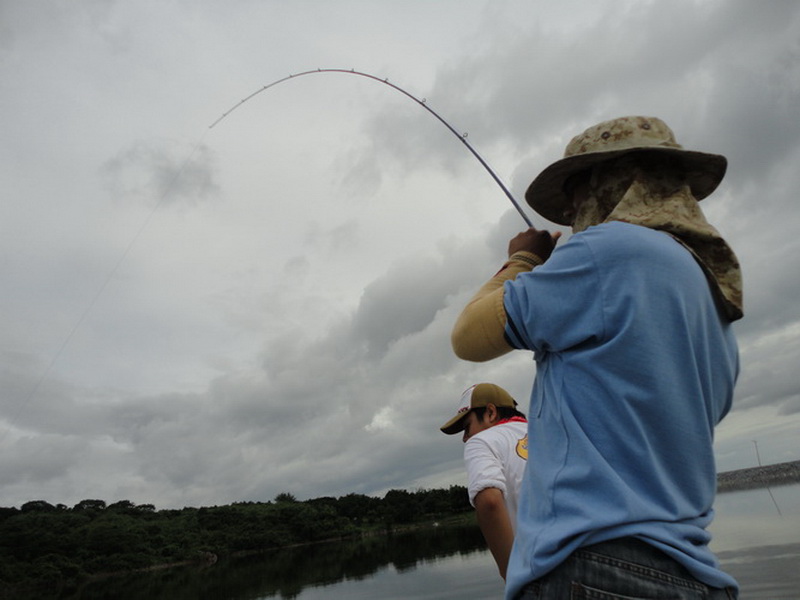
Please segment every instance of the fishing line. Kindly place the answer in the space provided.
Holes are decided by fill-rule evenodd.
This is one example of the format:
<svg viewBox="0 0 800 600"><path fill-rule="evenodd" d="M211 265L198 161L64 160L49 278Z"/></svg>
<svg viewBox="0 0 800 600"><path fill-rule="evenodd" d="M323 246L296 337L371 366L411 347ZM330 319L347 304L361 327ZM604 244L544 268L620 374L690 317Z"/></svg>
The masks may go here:
<svg viewBox="0 0 800 600"><path fill-rule="evenodd" d="M194 144L190 152L168 182L155 206L148 213L129 242L108 273L80 316L77 320L24 400L18 407L15 413L9 416L8 421L9 425L15 425L23 409L28 406L49 376L55 365L81 326L86 320L113 278L124 262L156 213L162 206L171 192L173 187L183 174L187 166L202 145L207 132ZM8 434L8 430L4 430L0 435L0 442L4 441Z"/></svg>
<svg viewBox="0 0 800 600"><path fill-rule="evenodd" d="M325 68L306 71L287 76L267 84L243 99L223 114L208 127L212 129L234 111L257 95L281 83L307 75L322 73L338 73L355 75L376 81L392 88L410 98L440 121L448 130L460 140L487 171L493 179L500 187L529 227L533 227L532 222L522 209L520 205L494 171L467 140L467 133L458 133L447 121L428 105L425 98L420 99L399 86L390 82L387 78L382 78L363 72L350 69Z"/></svg>

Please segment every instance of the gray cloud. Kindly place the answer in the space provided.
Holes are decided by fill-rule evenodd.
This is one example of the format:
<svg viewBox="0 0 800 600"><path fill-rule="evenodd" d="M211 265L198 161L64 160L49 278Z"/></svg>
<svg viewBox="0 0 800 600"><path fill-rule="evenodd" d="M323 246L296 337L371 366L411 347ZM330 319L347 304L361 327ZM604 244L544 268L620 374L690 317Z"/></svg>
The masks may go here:
<svg viewBox="0 0 800 600"><path fill-rule="evenodd" d="M193 204L218 197L220 189L214 178L214 166L213 153L207 146L199 144L184 156L179 155L179 150L171 145L140 141L133 144L103 164L101 171L111 193L118 199L131 197L144 202L149 205L185 203Z"/></svg>
<svg viewBox="0 0 800 600"><path fill-rule="evenodd" d="M800 410L794 373L798 358L798 214L800 11L794 2L593 2L574 0L556 4L513 1L451 4L461 22L455 29L447 9L434 13L415 4L363 13L360 3L337 3L323 32L294 6L218 7L199 2L188 20L183 6L96 3L46 16L44 4L3 3L0 73L9 84L3 124L13 142L0 148L0 172L8 183L0 276L7 285L0 300L0 418L0 461L7 476L0 505L40 499L71 504L88 497L156 504L159 508L270 499L283 490L302 498L463 482L460 441L438 432L464 388L478 381L496 381L525 405L535 367L528 353L515 353L483 365L458 361L449 349L449 330L464 302L502 263L508 240L525 225L460 141L417 105L377 83L321 78L274 90L193 146L172 140L192 139L235 97L265 81L314 66L351 66L385 76L427 101L474 145L519 197L536 173L560 155L569 137L598 119L639 112L663 116L685 146L729 156L729 177L703 207L740 255L745 275L746 318L737 325L743 367L733 415L769 415L756 424L764 452L773 440L777 456L795 451L785 431L770 441L768 434ZM727 434L719 451L731 466L753 450L748 432ZM161 211L140 231L146 213L161 202L178 210ZM383 33L387 19L411 35Z"/></svg>

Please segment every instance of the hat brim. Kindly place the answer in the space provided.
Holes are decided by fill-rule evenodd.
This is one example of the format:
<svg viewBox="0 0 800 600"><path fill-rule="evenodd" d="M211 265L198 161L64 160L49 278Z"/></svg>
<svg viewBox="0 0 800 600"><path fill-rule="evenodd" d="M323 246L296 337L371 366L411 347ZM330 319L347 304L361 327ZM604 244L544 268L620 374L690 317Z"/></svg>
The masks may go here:
<svg viewBox="0 0 800 600"><path fill-rule="evenodd" d="M452 418L439 429L444 433L450 435L456 434L464 430L464 421L472 409L467 411L457 415Z"/></svg>
<svg viewBox="0 0 800 600"><path fill-rule="evenodd" d="M529 186L525 194L526 201L539 215L556 224L570 226L572 221L565 215L565 209L572 207L563 190L566 179L572 175L606 161L627 154L639 152L654 152L681 157L693 195L700 200L710 195L718 186L724 177L727 167L727 159L721 155L665 147L647 146L610 151L579 154L561 159L544 169Z"/></svg>

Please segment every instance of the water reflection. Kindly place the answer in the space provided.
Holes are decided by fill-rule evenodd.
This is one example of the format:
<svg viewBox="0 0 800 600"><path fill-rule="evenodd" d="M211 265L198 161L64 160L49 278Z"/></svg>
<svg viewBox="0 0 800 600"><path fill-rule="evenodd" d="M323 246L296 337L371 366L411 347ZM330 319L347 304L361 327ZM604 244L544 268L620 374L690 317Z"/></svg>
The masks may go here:
<svg viewBox="0 0 800 600"><path fill-rule="evenodd" d="M715 504L716 516L710 528L713 537L712 548L718 553L741 548L800 543L800 483L791 485L718 494Z"/></svg>
<svg viewBox="0 0 800 600"><path fill-rule="evenodd" d="M388 537L381 535L356 541L331 543L286 549L265 554L226 559L207 569L181 568L127 576L93 583L68 600L97 600L111 598L118 600L239 600L347 598L351 600L379 598L386 600L458 598L464 600L502 597L502 582L477 526L408 532ZM800 484L771 488L772 498L765 488L721 494L717 497L712 546L722 564L741 584L743 600L774 600L778 598L797 598L800 583Z"/></svg>
<svg viewBox="0 0 800 600"><path fill-rule="evenodd" d="M797 598L800 584L800 484L718 494L715 505L716 517L710 529L713 535L712 546L720 560L722 567L736 578L741 586L740 597L746 600L751 599L775 600L779 598Z"/></svg>
<svg viewBox="0 0 800 600"><path fill-rule="evenodd" d="M226 559L207 569L180 568L121 577L87 585L75 599L97 600L111 597L128 600L151 600L155 598L235 600L278 597L285 599L295 599L305 587L325 586L344 581L359 581L373 577L379 571L388 569L401 575L414 570L418 565L434 562L443 557L455 556L466 557L485 551L485 541L476 526L463 526L380 535L355 541L335 542L284 549L262 554Z"/></svg>

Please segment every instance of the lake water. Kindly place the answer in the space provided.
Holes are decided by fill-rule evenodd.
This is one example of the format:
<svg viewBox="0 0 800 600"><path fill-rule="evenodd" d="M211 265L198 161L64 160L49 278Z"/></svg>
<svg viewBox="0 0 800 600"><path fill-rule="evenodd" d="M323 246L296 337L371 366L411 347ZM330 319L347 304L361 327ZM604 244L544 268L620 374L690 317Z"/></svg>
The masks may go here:
<svg viewBox="0 0 800 600"><path fill-rule="evenodd" d="M737 578L740 584L742 600L757 599L761 600L798 599L800 595L800 484L719 494L715 503L716 517L710 529L713 535L712 546L725 569Z"/></svg>
<svg viewBox="0 0 800 600"><path fill-rule="evenodd" d="M111 598L118 600L247 600L286 599L309 600L337 598L359 599L474 599L501 598L503 586L477 527L465 527L373 537L358 542L332 543L280 550L262 555L224 560L209 568L182 568L117 578L91 584L69 600L95 600ZM719 494L716 504L717 516L712 526L713 546L726 570L740 581L742 600L800 599L800 483L788 486Z"/></svg>

